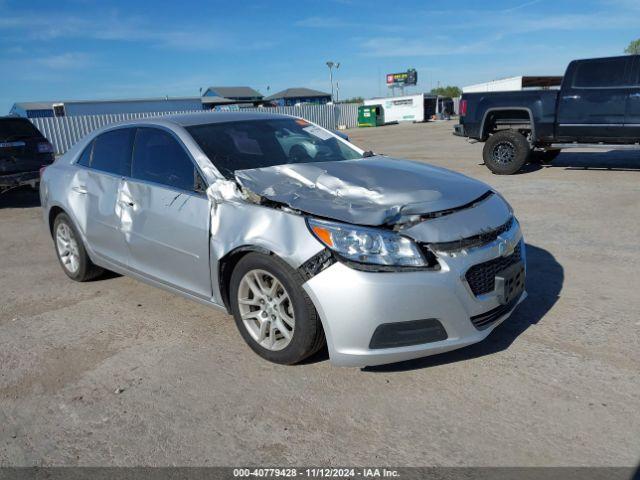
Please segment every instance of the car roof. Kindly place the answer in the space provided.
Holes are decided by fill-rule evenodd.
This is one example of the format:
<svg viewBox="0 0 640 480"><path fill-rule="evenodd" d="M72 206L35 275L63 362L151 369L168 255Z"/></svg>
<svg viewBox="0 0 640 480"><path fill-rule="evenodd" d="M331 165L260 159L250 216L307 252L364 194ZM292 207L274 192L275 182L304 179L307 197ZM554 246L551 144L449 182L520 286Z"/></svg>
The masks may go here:
<svg viewBox="0 0 640 480"><path fill-rule="evenodd" d="M27 118L16 116L8 115L10 116L0 116L0 121L9 120L27 121L27 122L31 123L28 118Z"/></svg>
<svg viewBox="0 0 640 480"><path fill-rule="evenodd" d="M208 112L170 115L154 118L140 119L141 124L154 120L169 122L185 127L207 124L229 122L259 120L288 119L293 118L289 115L275 114L267 112L243 112L234 111L230 112Z"/></svg>

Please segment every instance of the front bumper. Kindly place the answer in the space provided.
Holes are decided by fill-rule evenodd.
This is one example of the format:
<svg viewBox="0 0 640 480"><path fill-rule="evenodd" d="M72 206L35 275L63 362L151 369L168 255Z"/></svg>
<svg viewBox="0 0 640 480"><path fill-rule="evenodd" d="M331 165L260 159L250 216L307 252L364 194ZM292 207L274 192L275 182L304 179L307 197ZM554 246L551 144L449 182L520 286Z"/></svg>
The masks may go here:
<svg viewBox="0 0 640 480"><path fill-rule="evenodd" d="M508 318L518 304L526 298L526 291L514 302L513 307L507 310L488 325L478 330L470 319L499 308L501 304L495 291L477 297L473 294L465 278L465 273L472 266L501 256L499 241L495 242L454 255L438 255L443 269L436 271L390 272L365 272L350 268L339 262L321 272L304 284L304 288L314 303L323 323L332 363L342 366L370 366L407 360L449 351L481 341L489 335L494 328ZM446 330L446 339L415 345L390 348L370 348L374 333L380 325L398 322L412 322L426 319L437 319ZM518 225L515 221L515 227L503 236L520 243L522 261L526 262L524 242Z"/></svg>
<svg viewBox="0 0 640 480"><path fill-rule="evenodd" d="M17 187L25 185L29 185L35 187L39 182L39 171L33 171L31 172L23 172L15 174L5 175L0 175L0 189Z"/></svg>

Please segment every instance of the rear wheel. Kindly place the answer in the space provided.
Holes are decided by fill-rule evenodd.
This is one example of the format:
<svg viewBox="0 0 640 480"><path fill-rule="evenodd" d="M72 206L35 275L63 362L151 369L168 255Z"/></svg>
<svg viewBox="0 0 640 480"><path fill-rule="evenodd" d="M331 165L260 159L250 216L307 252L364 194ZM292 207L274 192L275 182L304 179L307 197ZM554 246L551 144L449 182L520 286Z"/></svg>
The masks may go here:
<svg viewBox="0 0 640 480"><path fill-rule="evenodd" d="M83 244L81 238L67 214L61 213L54 219L53 233L55 246L58 259L66 275L72 279L81 282L90 280L98 276L103 273L103 269L93 264L87 254Z"/></svg>
<svg viewBox="0 0 640 480"><path fill-rule="evenodd" d="M551 150L537 151L532 151L530 158L530 162L534 163L545 164L549 164L560 154L561 150L559 149L549 149Z"/></svg>
<svg viewBox="0 0 640 480"><path fill-rule="evenodd" d="M486 165L494 174L503 175L508 175L513 174L520 170L528 161L531 151L529 143L525 137L520 133L514 130L499 131L490 136L486 142L483 149L483 158Z"/></svg>
<svg viewBox="0 0 640 480"><path fill-rule="evenodd" d="M304 279L284 262L275 257L258 253L249 253L238 262L231 276L230 295L231 309L240 332L247 344L260 356L272 362L283 364L295 364L315 353L324 345L325 338L319 317L310 299L301 286Z"/></svg>

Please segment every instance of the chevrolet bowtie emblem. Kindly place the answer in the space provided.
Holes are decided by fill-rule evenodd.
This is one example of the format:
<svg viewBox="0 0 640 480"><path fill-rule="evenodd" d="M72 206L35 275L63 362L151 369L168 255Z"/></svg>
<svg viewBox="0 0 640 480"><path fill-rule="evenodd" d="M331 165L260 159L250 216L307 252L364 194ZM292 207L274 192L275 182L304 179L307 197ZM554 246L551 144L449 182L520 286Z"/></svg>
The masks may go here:
<svg viewBox="0 0 640 480"><path fill-rule="evenodd" d="M500 256L507 256L514 252L515 246L515 242L511 242L510 240L500 237L498 237L498 252Z"/></svg>

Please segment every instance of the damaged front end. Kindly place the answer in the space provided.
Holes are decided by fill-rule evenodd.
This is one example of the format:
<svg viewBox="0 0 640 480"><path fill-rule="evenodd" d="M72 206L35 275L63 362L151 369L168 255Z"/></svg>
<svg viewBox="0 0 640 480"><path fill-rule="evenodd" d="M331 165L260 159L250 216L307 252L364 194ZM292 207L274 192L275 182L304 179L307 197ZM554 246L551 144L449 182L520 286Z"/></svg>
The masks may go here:
<svg viewBox="0 0 640 480"><path fill-rule="evenodd" d="M514 220L511 209L507 202L487 185L460 174L421 163L376 156L362 159L304 164L289 164L257 169L236 171L235 176L244 198L252 202L307 216L310 230L319 241L343 261L359 269L373 270L439 268L433 253L455 254L493 241L502 233L508 230Z"/></svg>

